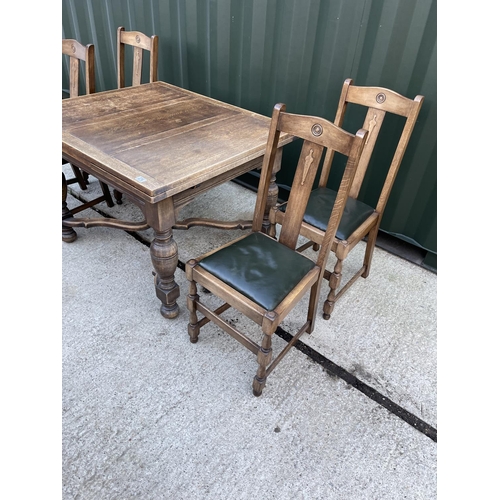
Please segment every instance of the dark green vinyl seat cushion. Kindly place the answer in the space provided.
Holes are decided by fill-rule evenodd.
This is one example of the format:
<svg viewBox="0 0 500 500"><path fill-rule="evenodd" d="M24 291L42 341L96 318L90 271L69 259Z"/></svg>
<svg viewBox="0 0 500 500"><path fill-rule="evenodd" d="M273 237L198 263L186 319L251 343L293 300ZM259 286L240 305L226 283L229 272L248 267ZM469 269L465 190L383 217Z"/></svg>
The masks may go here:
<svg viewBox="0 0 500 500"><path fill-rule="evenodd" d="M305 222L326 232L326 230L335 201L337 195L336 191L326 188L319 188L312 191L309 199L304 218ZM346 204L336 235L337 239L343 240L347 240L357 227L362 223L374 212L373 208L354 198L348 197ZM287 209L285 204L280 209L283 211Z"/></svg>
<svg viewBox="0 0 500 500"><path fill-rule="evenodd" d="M200 266L253 301L268 310L273 310L315 265L310 259L292 250L273 239L259 232L254 232L243 239L205 258L199 262Z"/></svg>

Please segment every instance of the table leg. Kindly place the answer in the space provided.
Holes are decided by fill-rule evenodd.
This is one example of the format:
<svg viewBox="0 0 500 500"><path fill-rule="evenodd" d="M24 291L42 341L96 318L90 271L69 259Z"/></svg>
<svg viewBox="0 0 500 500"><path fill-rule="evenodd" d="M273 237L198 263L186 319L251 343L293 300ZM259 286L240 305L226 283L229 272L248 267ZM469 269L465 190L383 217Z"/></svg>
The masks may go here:
<svg viewBox="0 0 500 500"><path fill-rule="evenodd" d="M66 200L67 198L67 186L66 179L64 173L62 173L62 219L67 218L65 217L71 216L70 211L67 206ZM77 233L72 228L63 226L62 227L62 241L69 243L75 241L77 238Z"/></svg>
<svg viewBox="0 0 500 500"><path fill-rule="evenodd" d="M275 224L271 224L269 219L269 215L271 208L277 204L279 189L276 183L276 176L281 167L282 151L281 147L277 152L275 160L273 167L270 183L268 190L268 194L262 227L262 232L274 238L276 237L276 229Z"/></svg>
<svg viewBox="0 0 500 500"><path fill-rule="evenodd" d="M146 203L143 209L148 225L153 228L155 237L150 247L150 252L152 263L156 273L155 280L156 295L161 302L160 312L166 319L173 319L179 315L179 307L176 301L180 294L179 286L175 281L174 276L178 262L178 251L177 244L173 238L172 228L175 223L175 213L173 199L169 198L153 204Z"/></svg>
<svg viewBox="0 0 500 500"><path fill-rule="evenodd" d="M178 261L178 250L176 242L173 238L172 229L164 231L155 231L155 237L151 245L150 250L151 258L156 274L155 280L156 294L162 303L160 311L163 316L168 319L173 319L179 315L179 307L175 300L180 296L179 286L175 281L174 276Z"/></svg>

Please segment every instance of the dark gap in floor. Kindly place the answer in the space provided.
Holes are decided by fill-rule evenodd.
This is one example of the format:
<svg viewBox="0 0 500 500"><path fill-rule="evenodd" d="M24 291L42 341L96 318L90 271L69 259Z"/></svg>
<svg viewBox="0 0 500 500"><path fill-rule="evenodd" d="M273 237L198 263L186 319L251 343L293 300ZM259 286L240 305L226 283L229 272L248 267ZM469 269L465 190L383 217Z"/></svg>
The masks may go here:
<svg viewBox="0 0 500 500"><path fill-rule="evenodd" d="M365 395L380 405L436 442L437 442L437 430L419 418L384 396L375 389L369 386L347 371L302 342L298 340L294 347L303 353L307 355L310 359L319 364L331 375L337 376L353 387L357 389ZM293 336L278 326L276 334L286 342L290 342Z"/></svg>

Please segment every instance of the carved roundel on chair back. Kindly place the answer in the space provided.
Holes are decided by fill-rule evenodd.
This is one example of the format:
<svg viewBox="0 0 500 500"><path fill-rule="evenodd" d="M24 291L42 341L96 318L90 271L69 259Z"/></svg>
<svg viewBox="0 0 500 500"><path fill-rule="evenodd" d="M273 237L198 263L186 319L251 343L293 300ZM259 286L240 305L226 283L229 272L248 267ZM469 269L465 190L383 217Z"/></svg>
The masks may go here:
<svg viewBox="0 0 500 500"><path fill-rule="evenodd" d="M386 99L386 95L385 94L381 92L382 93L377 94L376 99L377 103L380 104L384 103Z"/></svg>
<svg viewBox="0 0 500 500"><path fill-rule="evenodd" d="M314 124L311 129L311 133L315 136L317 137L323 134L323 127L319 124Z"/></svg>

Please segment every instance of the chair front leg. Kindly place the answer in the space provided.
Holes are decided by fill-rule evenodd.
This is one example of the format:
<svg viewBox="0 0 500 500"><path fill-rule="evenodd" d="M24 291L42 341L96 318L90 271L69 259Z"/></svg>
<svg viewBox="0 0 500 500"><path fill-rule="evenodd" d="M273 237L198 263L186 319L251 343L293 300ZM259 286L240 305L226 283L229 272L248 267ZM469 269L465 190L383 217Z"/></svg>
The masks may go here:
<svg viewBox="0 0 500 500"><path fill-rule="evenodd" d="M272 357L272 346L271 348L272 341L271 337L274 332L268 333L264 332L264 337L262 341L262 344L257 354L257 361L259 365L257 371L255 378L254 376L252 387L254 396L260 396L262 393L262 391L265 386L267 378L266 371L267 366L271 363Z"/></svg>
<svg viewBox="0 0 500 500"><path fill-rule="evenodd" d="M71 164L70 165L76 180L81 190L87 190L88 179L88 175L86 180L85 176L85 172L82 171L77 167Z"/></svg>
<svg viewBox="0 0 500 500"><path fill-rule="evenodd" d="M324 304L323 309L323 317L325 320L329 320L335 304L336 298L336 291L340 284L342 276L342 271L343 259L338 258L333 271L330 276L329 283L330 291Z"/></svg>
<svg viewBox="0 0 500 500"><path fill-rule="evenodd" d="M199 296L197 292L197 285L195 281L190 281L190 289L187 300L187 307L190 312L190 317L188 327L188 331L190 338L190 343L197 343L199 335L200 328L196 312L196 304L199 300Z"/></svg>
<svg viewBox="0 0 500 500"><path fill-rule="evenodd" d="M100 186L102 190L106 203L109 208L113 207L114 205L108 185L101 181L99 181Z"/></svg>

